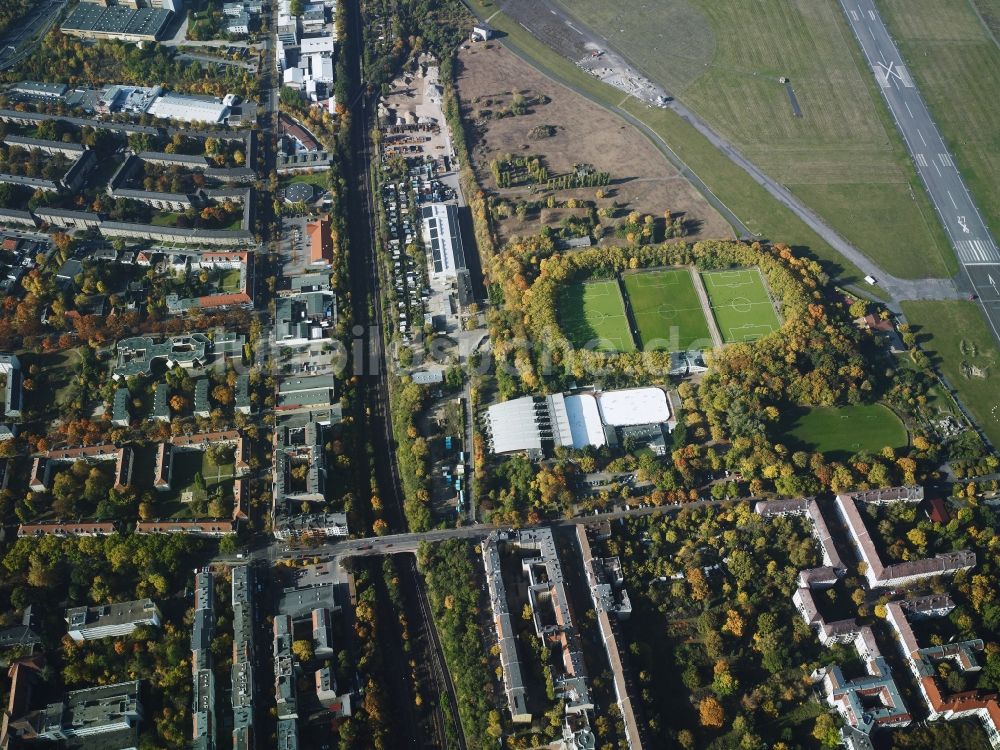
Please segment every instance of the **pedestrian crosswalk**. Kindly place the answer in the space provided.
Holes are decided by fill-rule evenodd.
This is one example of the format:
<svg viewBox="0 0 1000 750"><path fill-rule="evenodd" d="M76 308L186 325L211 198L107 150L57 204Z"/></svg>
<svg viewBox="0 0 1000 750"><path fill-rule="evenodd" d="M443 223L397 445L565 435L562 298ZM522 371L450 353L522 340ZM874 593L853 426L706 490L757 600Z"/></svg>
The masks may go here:
<svg viewBox="0 0 1000 750"><path fill-rule="evenodd" d="M956 243L956 247L960 262L967 264L994 263L1000 263L1000 252L991 240L961 240Z"/></svg>

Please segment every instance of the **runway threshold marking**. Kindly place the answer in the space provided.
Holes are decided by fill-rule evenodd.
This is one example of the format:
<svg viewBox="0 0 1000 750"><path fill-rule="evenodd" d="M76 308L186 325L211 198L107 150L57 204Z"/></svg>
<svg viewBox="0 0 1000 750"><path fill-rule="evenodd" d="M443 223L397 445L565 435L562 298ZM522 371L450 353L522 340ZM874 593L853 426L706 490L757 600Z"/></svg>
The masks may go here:
<svg viewBox="0 0 1000 750"><path fill-rule="evenodd" d="M960 260L967 265L986 264L992 264L1000 262L1000 253L992 242L984 240L961 240L956 243Z"/></svg>

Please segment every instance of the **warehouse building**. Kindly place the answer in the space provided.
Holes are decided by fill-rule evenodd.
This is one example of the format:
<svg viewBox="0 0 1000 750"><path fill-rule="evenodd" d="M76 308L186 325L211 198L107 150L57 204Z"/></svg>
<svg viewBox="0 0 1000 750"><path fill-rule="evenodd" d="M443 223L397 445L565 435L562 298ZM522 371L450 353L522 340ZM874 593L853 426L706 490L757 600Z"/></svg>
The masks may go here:
<svg viewBox="0 0 1000 750"><path fill-rule="evenodd" d="M666 391L656 386L602 392L591 391L568 395L528 396L489 406L485 416L485 425L491 448L497 454L526 452L533 457L540 458L558 447L581 449L588 446L618 445L625 436L647 444L657 453L665 451L664 427L668 433L676 423Z"/></svg>
<svg viewBox="0 0 1000 750"><path fill-rule="evenodd" d="M233 102L231 94L222 100L202 98L172 94L167 94L157 98L148 109L148 113L158 118L188 122L222 123L230 111Z"/></svg>
<svg viewBox="0 0 1000 750"><path fill-rule="evenodd" d="M465 268L466 264L458 217L457 207L449 204L435 203L421 207L421 216L423 224L423 240L426 248L430 250L431 278L439 277L456 278L459 272Z"/></svg>
<svg viewBox="0 0 1000 750"><path fill-rule="evenodd" d="M73 11L62 25L61 30L66 35L93 40L116 40L126 42L150 42L158 40L171 19L172 12L164 8L131 8L120 5L104 6L94 3L82 2Z"/></svg>

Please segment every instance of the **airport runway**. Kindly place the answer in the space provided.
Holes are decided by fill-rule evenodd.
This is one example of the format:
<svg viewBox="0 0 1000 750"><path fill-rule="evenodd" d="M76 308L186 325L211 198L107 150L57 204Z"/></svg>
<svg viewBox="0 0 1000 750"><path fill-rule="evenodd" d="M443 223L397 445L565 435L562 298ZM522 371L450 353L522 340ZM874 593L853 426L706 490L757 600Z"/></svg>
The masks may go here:
<svg viewBox="0 0 1000 750"><path fill-rule="evenodd" d="M915 166L936 209L964 271L977 295L996 338L1000 341L1000 252L977 208L932 118L872 0L840 0L840 4L861 46L877 82L909 150Z"/></svg>

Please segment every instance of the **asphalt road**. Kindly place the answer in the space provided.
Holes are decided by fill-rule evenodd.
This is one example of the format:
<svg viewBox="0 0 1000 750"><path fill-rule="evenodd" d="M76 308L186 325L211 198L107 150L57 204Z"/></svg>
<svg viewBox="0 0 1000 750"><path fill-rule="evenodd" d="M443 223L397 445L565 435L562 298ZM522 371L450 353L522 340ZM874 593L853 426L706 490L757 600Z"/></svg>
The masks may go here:
<svg viewBox="0 0 1000 750"><path fill-rule="evenodd" d="M424 532L406 532L377 537L369 537L353 539L340 539L312 547L300 549L286 549L281 542L271 541L268 545L252 551L249 558L270 563L283 559L306 559L315 557L332 558L338 561L347 557L410 553L414 553L422 542L438 542L450 539L483 539L498 526L481 523L453 528L435 529ZM724 500L706 499L675 505L631 507L593 515L583 515L568 519L556 519L544 522L540 526L569 526L621 519L679 512L679 510L721 505L732 501ZM226 556L215 557L215 562L236 563L240 561Z"/></svg>
<svg viewBox="0 0 1000 750"><path fill-rule="evenodd" d="M1000 251L979 212L898 50L872 0L840 0L840 4L859 42L935 208L967 277L978 296L994 335L1000 342Z"/></svg>
<svg viewBox="0 0 1000 750"><path fill-rule="evenodd" d="M56 21L68 0L43 0L39 2L10 28L5 36L0 42L0 70L8 70L18 65L34 52L38 43Z"/></svg>

